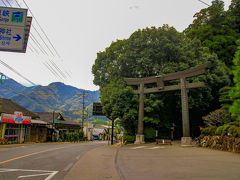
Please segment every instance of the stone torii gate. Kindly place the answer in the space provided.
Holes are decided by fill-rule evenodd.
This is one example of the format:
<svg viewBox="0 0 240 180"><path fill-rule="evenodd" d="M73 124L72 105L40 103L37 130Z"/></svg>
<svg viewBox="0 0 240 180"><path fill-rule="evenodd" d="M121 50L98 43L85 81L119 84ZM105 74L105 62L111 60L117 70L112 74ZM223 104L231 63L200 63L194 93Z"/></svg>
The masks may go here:
<svg viewBox="0 0 240 180"><path fill-rule="evenodd" d="M131 85L138 86L138 90L134 90L134 94L138 94L140 95L139 100L139 108L138 127L138 131L137 131L135 144L140 144L144 143L143 127L144 109L144 94L149 93L165 92L166 91L181 90L181 96L182 114L183 138L182 136L181 143L183 145L191 145L192 140L190 136L189 115L188 100L187 89L190 88L194 88L203 87L205 83L201 82L197 82L189 83L186 81L186 77L187 78L204 74L207 68L211 67L211 63L207 63L200 66L190 69L183 71L168 74L160 76L153 77L139 78L124 78L124 82L125 81L127 85ZM177 79L181 80L179 84L175 85L164 86L164 81L179 80ZM156 84L156 87L150 88L145 88L146 83L147 84Z"/></svg>

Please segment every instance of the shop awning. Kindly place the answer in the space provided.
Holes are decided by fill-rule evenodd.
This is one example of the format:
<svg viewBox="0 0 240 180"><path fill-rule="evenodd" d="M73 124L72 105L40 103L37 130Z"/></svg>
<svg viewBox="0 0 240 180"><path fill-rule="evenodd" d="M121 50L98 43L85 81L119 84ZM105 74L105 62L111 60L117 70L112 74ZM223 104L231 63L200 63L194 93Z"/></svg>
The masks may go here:
<svg viewBox="0 0 240 180"><path fill-rule="evenodd" d="M36 120L31 120L32 124L45 124L46 125L50 123L44 122L46 121Z"/></svg>

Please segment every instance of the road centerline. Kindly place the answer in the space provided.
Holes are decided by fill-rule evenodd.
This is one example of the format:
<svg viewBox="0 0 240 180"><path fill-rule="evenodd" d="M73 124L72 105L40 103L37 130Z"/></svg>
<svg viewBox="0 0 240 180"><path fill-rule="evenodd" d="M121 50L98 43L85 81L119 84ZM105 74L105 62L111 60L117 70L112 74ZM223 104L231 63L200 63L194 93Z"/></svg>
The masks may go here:
<svg viewBox="0 0 240 180"><path fill-rule="evenodd" d="M5 163L20 159L31 156L42 153L56 150L66 148L71 147L73 146L65 146L63 147L53 148L45 150L32 153L21 156L20 156L10 159L3 161L0 162L0 165Z"/></svg>

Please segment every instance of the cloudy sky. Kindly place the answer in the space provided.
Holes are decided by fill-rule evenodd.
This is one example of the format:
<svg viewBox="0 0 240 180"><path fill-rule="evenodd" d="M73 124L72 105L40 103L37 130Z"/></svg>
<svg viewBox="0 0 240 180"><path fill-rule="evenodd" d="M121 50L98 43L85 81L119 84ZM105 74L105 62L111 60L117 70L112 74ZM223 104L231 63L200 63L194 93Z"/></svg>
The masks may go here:
<svg viewBox="0 0 240 180"><path fill-rule="evenodd" d="M96 90L99 88L93 84L93 76L91 72L91 68L95 61L97 52L102 51L117 39L124 39L129 37L135 30L153 26L159 27L166 23L174 27L181 32L193 21L193 14L208 6L196 0L64 0L17 0L20 6L24 8L28 5L34 16L33 22L34 28L32 26L31 33L33 37L29 40L28 49L25 54L18 53L0 52L0 59L15 69L24 76L36 84L47 85L52 82L60 81L79 88L91 90ZM25 85L29 85L29 83L5 67L0 64L0 71L10 77ZM18 7L15 0L0 0L0 5ZM45 32L58 53L56 53L38 25L37 21ZM225 0L225 9L227 9L231 0ZM203 0L205 2L211 5L211 0ZM33 16L29 11L27 16ZM59 73L57 68L62 69Z"/></svg>

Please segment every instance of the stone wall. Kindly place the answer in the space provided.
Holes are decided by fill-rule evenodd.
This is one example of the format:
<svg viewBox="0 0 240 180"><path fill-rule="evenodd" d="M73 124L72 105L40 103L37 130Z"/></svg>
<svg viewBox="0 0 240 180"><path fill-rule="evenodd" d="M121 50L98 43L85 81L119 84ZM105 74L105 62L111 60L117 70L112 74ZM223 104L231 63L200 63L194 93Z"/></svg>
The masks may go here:
<svg viewBox="0 0 240 180"><path fill-rule="evenodd" d="M206 136L201 139L201 146L204 147L208 147L214 149L227 151L232 152L236 152L240 153L240 138L236 138L229 136Z"/></svg>

